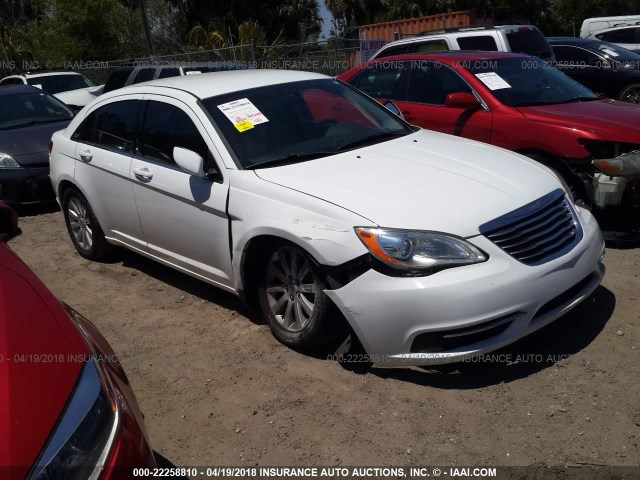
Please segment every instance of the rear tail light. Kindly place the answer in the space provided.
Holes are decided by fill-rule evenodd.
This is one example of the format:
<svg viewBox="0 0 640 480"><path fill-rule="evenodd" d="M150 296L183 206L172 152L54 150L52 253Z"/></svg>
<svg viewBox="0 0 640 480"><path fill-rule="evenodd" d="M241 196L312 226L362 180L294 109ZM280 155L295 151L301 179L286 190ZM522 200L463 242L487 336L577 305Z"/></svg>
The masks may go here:
<svg viewBox="0 0 640 480"><path fill-rule="evenodd" d="M51 140L48 144L48 148L49 158L51 155L53 146L53 142Z"/></svg>

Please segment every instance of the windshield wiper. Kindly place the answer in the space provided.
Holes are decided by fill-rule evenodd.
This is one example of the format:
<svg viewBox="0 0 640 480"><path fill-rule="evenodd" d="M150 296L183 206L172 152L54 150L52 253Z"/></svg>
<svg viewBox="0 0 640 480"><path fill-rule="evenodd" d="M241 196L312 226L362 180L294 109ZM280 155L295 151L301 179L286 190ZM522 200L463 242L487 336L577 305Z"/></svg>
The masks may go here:
<svg viewBox="0 0 640 480"><path fill-rule="evenodd" d="M598 97L577 96L558 103L559 104L575 103L579 102L590 101L599 100L602 98Z"/></svg>
<svg viewBox="0 0 640 480"><path fill-rule="evenodd" d="M339 152L314 151L312 152L292 153L283 157L275 158L244 167L248 170L286 165L290 164L319 158L334 155Z"/></svg>
<svg viewBox="0 0 640 480"><path fill-rule="evenodd" d="M373 134L357 140L338 147L337 151L343 151L369 145L383 141L386 139L403 136L405 136L407 132L380 132Z"/></svg>

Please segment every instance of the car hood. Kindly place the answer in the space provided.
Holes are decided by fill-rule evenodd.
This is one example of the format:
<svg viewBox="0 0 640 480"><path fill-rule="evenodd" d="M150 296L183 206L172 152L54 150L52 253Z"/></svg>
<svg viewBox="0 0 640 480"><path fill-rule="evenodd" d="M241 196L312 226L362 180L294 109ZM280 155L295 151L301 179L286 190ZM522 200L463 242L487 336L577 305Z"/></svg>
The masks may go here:
<svg viewBox="0 0 640 480"><path fill-rule="evenodd" d="M79 333L64 312L61 305L20 259L4 245L0 244L0 345L0 446L0 467L7 466L19 467L8 471L8 479L25 478L28 469L37 459L65 407L80 373L83 363L76 358L86 357L89 352Z"/></svg>
<svg viewBox="0 0 640 480"><path fill-rule="evenodd" d="M547 169L520 155L482 143L430 131L422 130L408 136L321 159L285 166L254 170L264 180L314 196L342 207L363 217L371 224L387 227L440 231L467 237L478 235L480 225L533 201L560 187L560 183Z"/></svg>
<svg viewBox="0 0 640 480"><path fill-rule="evenodd" d="M50 123L34 126L4 130L0 130L0 152L11 155L16 161L22 165L31 165L35 164L48 163L48 144L54 132L64 129L70 123L70 119L65 121Z"/></svg>
<svg viewBox="0 0 640 480"><path fill-rule="evenodd" d="M67 105L82 107L86 105L92 101L103 92L104 84L99 86L95 86L63 92L58 93L53 95Z"/></svg>
<svg viewBox="0 0 640 480"><path fill-rule="evenodd" d="M596 101L581 102L557 105L530 107L518 107L519 111L530 120L548 123L593 132L602 136L604 140L626 143L640 143L640 106L634 104L612 100L600 100Z"/></svg>

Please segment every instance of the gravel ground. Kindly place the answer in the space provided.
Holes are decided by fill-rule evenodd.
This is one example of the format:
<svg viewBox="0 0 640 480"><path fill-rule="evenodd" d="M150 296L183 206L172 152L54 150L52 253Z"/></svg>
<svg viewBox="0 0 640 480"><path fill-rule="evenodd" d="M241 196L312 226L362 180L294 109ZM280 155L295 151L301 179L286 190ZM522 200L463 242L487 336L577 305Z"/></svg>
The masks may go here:
<svg viewBox="0 0 640 480"><path fill-rule="evenodd" d="M119 355L141 405L154 450L176 465L516 465L615 465L636 466L640 464L640 249L608 250L605 261L608 271L603 284L592 296L563 319L499 353L510 355L512 362L470 363L431 369L372 369L366 374L351 373L332 362L294 352L276 342L265 325L251 315L235 297L129 252L119 250L108 263L92 263L81 258L72 247L60 211L21 218L23 233L9 244L56 295L95 323Z"/></svg>

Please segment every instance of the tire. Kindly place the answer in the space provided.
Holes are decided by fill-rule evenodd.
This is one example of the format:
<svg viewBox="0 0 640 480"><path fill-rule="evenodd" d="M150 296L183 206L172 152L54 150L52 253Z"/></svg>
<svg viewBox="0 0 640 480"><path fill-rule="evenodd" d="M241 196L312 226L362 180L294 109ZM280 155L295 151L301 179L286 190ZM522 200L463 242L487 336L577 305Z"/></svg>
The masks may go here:
<svg viewBox="0 0 640 480"><path fill-rule="evenodd" d="M640 104L640 83L634 83L629 85L628 85L622 89L618 97L620 101L628 102L629 103Z"/></svg>
<svg viewBox="0 0 640 480"><path fill-rule="evenodd" d="M569 188L572 195L576 203L580 202L581 206L591 210L593 203L593 195L592 188L587 187L587 182L584 181L579 174L572 172L570 168L565 165L558 159L554 160L550 158L539 154L529 153L524 153L525 156L547 167L563 178Z"/></svg>
<svg viewBox="0 0 640 480"><path fill-rule="evenodd" d="M339 311L324 292L326 285L321 273L307 253L295 245L288 243L283 243L268 250L259 265L258 301L261 311L273 334L280 342L293 349L307 349L329 345L344 331L342 325L337 321L340 317Z"/></svg>
<svg viewBox="0 0 640 480"><path fill-rule="evenodd" d="M62 201L62 210L69 235L79 254L86 259L95 261L104 258L112 249L111 245L106 241L103 231L91 207L85 197L78 191L72 188L64 193Z"/></svg>

